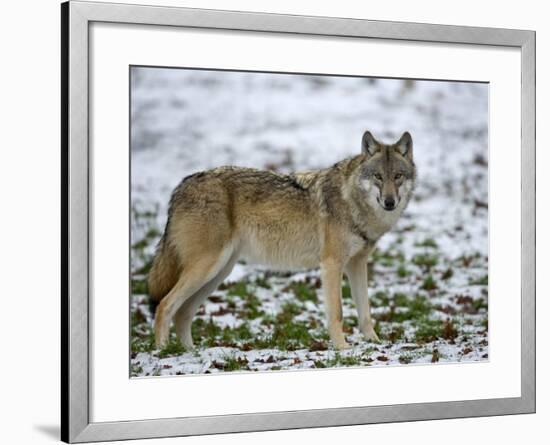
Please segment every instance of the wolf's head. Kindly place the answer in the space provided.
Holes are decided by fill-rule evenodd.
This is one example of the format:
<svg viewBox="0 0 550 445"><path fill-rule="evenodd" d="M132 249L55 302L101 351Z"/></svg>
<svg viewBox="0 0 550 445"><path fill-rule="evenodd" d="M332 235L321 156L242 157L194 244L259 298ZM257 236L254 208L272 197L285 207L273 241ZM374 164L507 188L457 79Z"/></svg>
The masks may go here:
<svg viewBox="0 0 550 445"><path fill-rule="evenodd" d="M370 132L366 130L362 139L362 151L365 159L362 163L359 178L359 185L366 195L367 202L372 206L380 206L386 211L390 212L404 206L408 201L415 182L416 170L413 160L413 144L411 135L406 131L396 143L388 145L377 141Z"/></svg>

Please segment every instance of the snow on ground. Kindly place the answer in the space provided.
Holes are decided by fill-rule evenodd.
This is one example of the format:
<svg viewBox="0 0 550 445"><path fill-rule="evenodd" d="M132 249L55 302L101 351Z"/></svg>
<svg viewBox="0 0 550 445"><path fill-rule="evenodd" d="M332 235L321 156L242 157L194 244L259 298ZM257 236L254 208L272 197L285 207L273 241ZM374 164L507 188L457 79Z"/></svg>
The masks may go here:
<svg viewBox="0 0 550 445"><path fill-rule="evenodd" d="M250 370L318 368L332 366L367 366L435 362L477 361L488 360L488 248L487 169L488 89L486 84L340 77L286 75L149 68L132 68L132 190L132 334L131 367L133 376L221 372ZM344 352L334 351L327 340L318 270L275 274L259 266L240 264L200 310L194 326L195 351L183 351L174 337L168 349L156 352L152 344L151 318L146 296L145 277L150 259L166 218L167 203L172 189L189 173L223 165L251 166L285 172L326 167L345 157L359 153L361 136L367 128L381 140L391 142L407 129L414 138L414 155L418 170L418 183L413 200L395 229L383 237L373 257L369 285L373 313L382 342L378 344L366 342L358 332L353 304L344 286L344 313L348 338L354 348Z"/></svg>

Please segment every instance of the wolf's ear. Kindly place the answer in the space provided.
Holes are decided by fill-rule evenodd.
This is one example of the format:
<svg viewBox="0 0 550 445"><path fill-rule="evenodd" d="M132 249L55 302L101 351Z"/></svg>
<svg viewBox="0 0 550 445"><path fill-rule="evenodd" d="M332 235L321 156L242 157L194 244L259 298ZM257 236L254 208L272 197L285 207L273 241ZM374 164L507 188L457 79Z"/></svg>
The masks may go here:
<svg viewBox="0 0 550 445"><path fill-rule="evenodd" d="M396 147L399 153L409 159L412 159L412 155L413 143L412 138L409 132L405 132L396 144Z"/></svg>
<svg viewBox="0 0 550 445"><path fill-rule="evenodd" d="M379 144L378 142L369 131L367 131L363 134L362 141L362 153L371 156L379 149Z"/></svg>

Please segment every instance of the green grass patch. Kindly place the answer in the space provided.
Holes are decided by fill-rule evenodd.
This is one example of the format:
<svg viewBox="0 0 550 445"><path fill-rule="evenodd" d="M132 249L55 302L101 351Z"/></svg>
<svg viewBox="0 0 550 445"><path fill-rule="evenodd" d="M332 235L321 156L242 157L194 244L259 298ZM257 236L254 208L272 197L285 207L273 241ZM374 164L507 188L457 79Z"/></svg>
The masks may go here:
<svg viewBox="0 0 550 445"><path fill-rule="evenodd" d="M385 267L390 267L394 266L397 262L401 263L404 262L405 258L402 252L396 252L391 250L383 251L375 250L371 256L372 260L375 264L379 264Z"/></svg>
<svg viewBox="0 0 550 445"><path fill-rule="evenodd" d="M431 274L427 276L426 276L423 281L421 287L421 289L429 291L436 290L438 287L437 283Z"/></svg>
<svg viewBox="0 0 550 445"><path fill-rule="evenodd" d="M302 322L293 322L291 323L287 323L280 325L276 325L273 333L270 337L271 344L278 349L283 350L292 350L304 348L308 348L310 344L314 341L309 328L307 324Z"/></svg>
<svg viewBox="0 0 550 445"><path fill-rule="evenodd" d="M239 281L230 285L227 289L227 294L230 296L235 296L243 298L243 299L247 297L249 294L247 286L247 283L243 281Z"/></svg>
<svg viewBox="0 0 550 445"><path fill-rule="evenodd" d="M133 364L131 366L131 375L134 376L138 376L143 374L143 368L141 365Z"/></svg>
<svg viewBox="0 0 550 445"><path fill-rule="evenodd" d="M259 338L255 338L251 341L251 345L256 349L275 348L281 350L312 349L323 350L325 346L326 335L313 334L315 331L310 327L310 323L305 321L297 321L293 318L302 312L302 308L294 302L286 302L282 307L280 312L276 315L272 325L273 329L271 333Z"/></svg>
<svg viewBox="0 0 550 445"><path fill-rule="evenodd" d="M195 344L201 347L213 347L218 346L242 348L243 346L249 349L253 349L254 343L257 339L251 330L250 325L246 322L241 323L238 327L221 327L215 323L212 319L205 321L201 319L197 319L193 321L192 330L193 339Z"/></svg>
<svg viewBox="0 0 550 445"><path fill-rule="evenodd" d="M240 343L250 341L254 337L247 322L245 322L236 327L232 328L228 327L223 327L221 338L223 346L236 346Z"/></svg>
<svg viewBox="0 0 550 445"><path fill-rule="evenodd" d="M410 273L406 268L405 266L401 264L398 268L397 271L397 273L398 277L403 278L404 278L410 275Z"/></svg>
<svg viewBox="0 0 550 445"><path fill-rule="evenodd" d="M396 293L389 307L389 312L376 315L379 321L395 323L402 323L406 321L412 321L420 319L429 315L433 309L433 307L426 297L418 295L413 298L409 298L404 294L400 293ZM402 310L397 310L398 307Z"/></svg>
<svg viewBox="0 0 550 445"><path fill-rule="evenodd" d="M292 321L294 317L302 312L302 307L295 303L291 301L287 301L281 306L281 310L276 316L276 322L286 324Z"/></svg>
<svg viewBox="0 0 550 445"><path fill-rule="evenodd" d="M222 332L222 328L214 323L213 319L205 320L199 318L195 318L192 323L192 336L194 344L203 346L204 347L211 347L216 346L218 342L217 338L221 336Z"/></svg>
<svg viewBox="0 0 550 445"><path fill-rule="evenodd" d="M438 257L434 255L428 254L418 254L414 256L413 256L412 260L413 264L426 269L429 270L433 267L437 265L438 261Z"/></svg>
<svg viewBox="0 0 550 445"><path fill-rule="evenodd" d="M145 295L148 293L147 282L145 279L138 279L132 278L131 283L132 296L133 295Z"/></svg>
<svg viewBox="0 0 550 445"><path fill-rule="evenodd" d="M416 328L414 336L417 343L425 343L432 342L438 339L443 337L443 323L438 320L432 320L425 318L420 320Z"/></svg>
<svg viewBox="0 0 550 445"><path fill-rule="evenodd" d="M132 267L135 268L137 264L139 266L132 272L136 274L147 274L151 268L153 256L148 250L158 239L162 234L157 225L156 219L159 207L155 207L155 210L139 210L133 205L131 214L132 216L132 233L136 232L143 233L141 239L132 239L131 249L132 261Z"/></svg>
<svg viewBox="0 0 550 445"><path fill-rule="evenodd" d="M316 289L305 282L293 282L283 290L286 292L291 292L298 300L303 302L308 301L317 302L317 298Z"/></svg>
<svg viewBox="0 0 550 445"><path fill-rule="evenodd" d="M132 335L130 347L132 353L147 352L152 352L155 348L155 342L154 335L152 332L146 336L140 336L133 333Z"/></svg>
<svg viewBox="0 0 550 445"><path fill-rule="evenodd" d="M249 294L246 298L243 308L239 314L247 319L255 319L264 315L264 311L261 309L262 305L261 302L255 295Z"/></svg>
<svg viewBox="0 0 550 445"><path fill-rule="evenodd" d="M369 300L371 304L372 307L388 307L390 304L390 298L388 294L386 292L382 291L377 291L371 296L369 296Z"/></svg>
<svg viewBox="0 0 550 445"><path fill-rule="evenodd" d="M132 353L145 352L152 352L155 348L155 341L152 326L147 321L146 317L140 309L135 309L131 311L130 324L131 328L130 349Z"/></svg>
<svg viewBox="0 0 550 445"><path fill-rule="evenodd" d="M488 284L488 275L486 275L477 279L471 280L469 284L472 285L483 285L487 286Z"/></svg>
<svg viewBox="0 0 550 445"><path fill-rule="evenodd" d="M362 355L343 355L339 352L335 352L334 355L329 356L324 360L320 360L314 361L315 368L328 368L344 366L346 367L355 366L360 366L362 363Z"/></svg>
<svg viewBox="0 0 550 445"><path fill-rule="evenodd" d="M222 363L220 368L224 371L231 371L244 370L249 369L248 365L248 361L243 357L225 356Z"/></svg>
<svg viewBox="0 0 550 445"><path fill-rule="evenodd" d="M180 355L187 351L186 350L175 335L170 335L168 344L161 350L159 351L158 356L160 358L164 358L166 357Z"/></svg>
<svg viewBox="0 0 550 445"><path fill-rule="evenodd" d="M477 298L479 299L474 299L472 303L473 308L478 312L483 309L486 310L488 310L488 303L486 299L482 298Z"/></svg>
<svg viewBox="0 0 550 445"><path fill-rule="evenodd" d="M342 288L342 298L345 300L351 300L352 298L351 288L350 288L349 284L346 283Z"/></svg>
<svg viewBox="0 0 550 445"><path fill-rule="evenodd" d="M137 250L142 250L149 246L150 242L147 238L144 238L132 244L132 249Z"/></svg>
<svg viewBox="0 0 550 445"><path fill-rule="evenodd" d="M458 335L458 331L453 321L449 319L444 321L438 320L431 320L427 318L423 318L419 322L414 335L417 343L427 343L442 339L448 340L452 342Z"/></svg>
<svg viewBox="0 0 550 445"><path fill-rule="evenodd" d="M415 246L420 247L430 248L434 248L437 249L438 247L438 245L435 240L431 239L432 238L428 238L424 240L425 241L415 243Z"/></svg>
<svg viewBox="0 0 550 445"><path fill-rule="evenodd" d="M145 239L152 240L161 236L161 232L155 227L150 227L145 234Z"/></svg>
<svg viewBox="0 0 550 445"><path fill-rule="evenodd" d="M270 284L266 278L262 276L263 277L257 277L254 282L254 284L258 287L260 287L266 289L270 289L272 288Z"/></svg>
<svg viewBox="0 0 550 445"><path fill-rule="evenodd" d="M393 296L393 304L398 307L407 307L411 304L412 300L408 298L406 294L400 293L395 293Z"/></svg>
<svg viewBox="0 0 550 445"><path fill-rule="evenodd" d="M247 319L254 319L263 316L265 312L261 309L262 305L261 302L256 295L249 290L249 287L245 281L240 281L226 286L227 294L227 308L232 311L237 309L237 298L243 300L242 309L238 311L240 316Z"/></svg>
<svg viewBox="0 0 550 445"><path fill-rule="evenodd" d="M396 343L396 342L405 340L405 331L404 327L400 324L394 324L396 325L392 325L391 329L386 335L387 339L392 343Z"/></svg>

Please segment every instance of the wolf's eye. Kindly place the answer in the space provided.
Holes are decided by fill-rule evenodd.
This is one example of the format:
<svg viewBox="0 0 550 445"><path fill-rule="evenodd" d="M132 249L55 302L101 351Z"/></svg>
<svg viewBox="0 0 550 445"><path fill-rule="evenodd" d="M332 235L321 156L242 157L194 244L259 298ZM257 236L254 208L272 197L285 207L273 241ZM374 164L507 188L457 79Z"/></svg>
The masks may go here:
<svg viewBox="0 0 550 445"><path fill-rule="evenodd" d="M395 174L394 179L397 180L401 179L403 176L404 175L400 173L396 173L398 174Z"/></svg>
<svg viewBox="0 0 550 445"><path fill-rule="evenodd" d="M382 177L379 173L375 173L377 174L374 174L375 179L379 181L382 181Z"/></svg>

